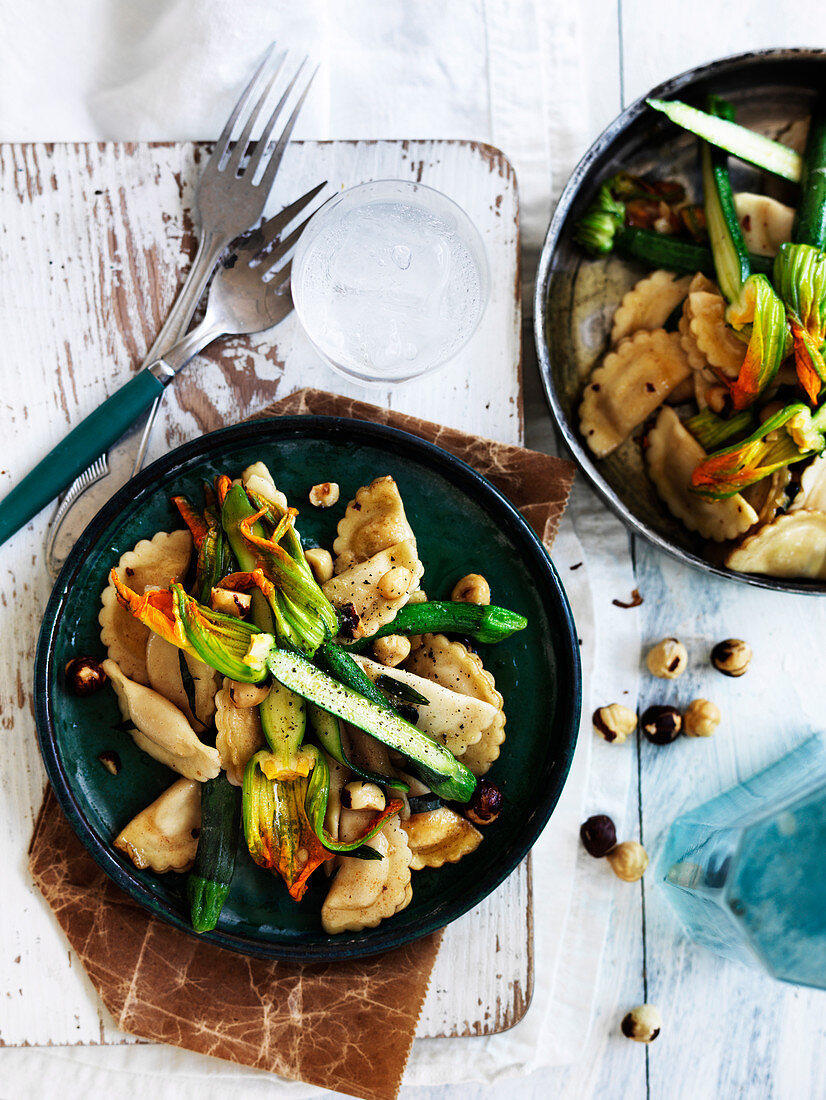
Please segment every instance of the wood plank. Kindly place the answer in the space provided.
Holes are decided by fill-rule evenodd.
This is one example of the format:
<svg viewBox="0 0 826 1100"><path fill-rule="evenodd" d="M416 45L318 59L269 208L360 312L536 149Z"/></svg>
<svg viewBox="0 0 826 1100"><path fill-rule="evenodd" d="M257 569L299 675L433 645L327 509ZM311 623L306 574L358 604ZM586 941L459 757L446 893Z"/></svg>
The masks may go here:
<svg viewBox="0 0 826 1100"><path fill-rule="evenodd" d="M75 423L120 385L145 354L185 274L195 244L189 215L202 147L193 145L51 146L0 147L0 311L9 366L5 421L12 438L0 476L2 494ZM0 600L6 610L6 645L0 657L0 719L6 734L4 767L0 773L0 859L9 870L0 921L2 986L9 993L0 1012L0 1041L7 1043L120 1042L43 902L29 885L24 855L45 779L34 735L30 674L39 622L50 586L41 557L46 512L4 547ZM371 178L415 178L444 190L466 208L483 234L491 265L491 304L476 336L438 380L370 391L368 399L459 427L467 427L507 442L521 441L518 284L518 208L513 170L493 149L475 144L434 142L293 143L285 156L273 205L279 207L321 177L329 179L331 191ZM421 1027L424 1034L484 1034L515 1023L528 1003L533 980L528 935L529 873L525 865L490 899L447 932L450 949L437 969ZM228 340L199 358L167 397L150 448L150 460L187 439L249 415L276 397L308 384L364 397L366 391L335 374L314 352L292 316L274 332L254 338ZM483 947L498 936L503 948L492 956ZM465 963L472 960L475 981L467 982ZM43 1013L45 1003L60 1004L60 1012ZM118 486L115 475L105 483L109 495Z"/></svg>

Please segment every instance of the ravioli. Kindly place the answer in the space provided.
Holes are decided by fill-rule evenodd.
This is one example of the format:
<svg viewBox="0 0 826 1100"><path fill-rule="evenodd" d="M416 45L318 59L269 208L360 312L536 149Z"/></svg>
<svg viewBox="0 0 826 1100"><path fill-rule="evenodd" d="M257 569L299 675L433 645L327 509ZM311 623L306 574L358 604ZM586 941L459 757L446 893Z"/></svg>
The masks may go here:
<svg viewBox="0 0 826 1100"><path fill-rule="evenodd" d="M335 574L341 573L356 564L366 561L385 549L403 542L412 542L415 548L415 535L407 519L399 490L393 478L388 475L375 479L370 485L359 488L354 499L348 503L344 516L339 522L333 548L335 559Z"/></svg>
<svg viewBox="0 0 826 1100"><path fill-rule="evenodd" d="M710 366L732 379L738 376L746 354L747 344L741 341L726 323L726 302L719 293L705 291L694 291L688 297L691 312L690 331L699 351Z"/></svg>
<svg viewBox="0 0 826 1100"><path fill-rule="evenodd" d="M757 514L740 494L720 501L707 501L690 490L691 474L706 455L701 446L682 424L673 409L665 407L660 411L655 427L649 432L646 457L649 473L658 493L670 511L692 531L697 531L702 537L721 542L744 534L757 520Z"/></svg>
<svg viewBox="0 0 826 1100"><path fill-rule="evenodd" d="M221 763L226 772L228 781L235 786L242 786L245 768L251 757L266 745L258 707L237 707L232 701L229 688L231 681L224 677L222 688L215 697L216 748L220 754Z"/></svg>
<svg viewBox="0 0 826 1100"><path fill-rule="evenodd" d="M365 560L356 563L323 584L322 590L334 607L340 609L348 604L352 605L359 617L359 622L352 637L358 638L372 636L380 627L393 620L398 610L407 603L411 592L416 589L423 574L424 567L418 558L415 541L409 539L381 550ZM381 593L381 580L392 570L406 570L409 576L406 589L397 598L388 598Z"/></svg>
<svg viewBox="0 0 826 1100"><path fill-rule="evenodd" d="M624 296L614 315L611 334L611 342L614 346L621 340L641 330L653 331L662 328L672 313L686 297L692 276L677 278L669 271L657 270L638 282Z"/></svg>
<svg viewBox="0 0 826 1100"><path fill-rule="evenodd" d="M412 898L410 861L411 854L406 835L395 818L390 818L374 838L364 843L379 853L383 858L366 860L343 856L322 907L321 915L323 928L329 934L375 927L384 919L402 910ZM340 830L342 841L355 840L364 830L374 814L370 811L341 810Z"/></svg>
<svg viewBox="0 0 826 1100"><path fill-rule="evenodd" d="M500 754L500 748L505 739L505 718L503 697L496 689L494 677L484 667L480 658L460 643L451 641L443 635L431 634L422 637L420 645L414 650L404 664L406 670L463 695L480 700L496 708L496 714L491 724L484 729L479 740L468 747L462 756L462 761L477 777L485 774Z"/></svg>
<svg viewBox="0 0 826 1100"><path fill-rule="evenodd" d="M490 703L455 691L401 668L397 668L389 672L387 668L360 655L354 655L354 660L358 662L368 677L374 682L381 676L386 676L412 688L428 700L427 705L419 705L416 726L442 744L456 757L461 757L468 749L479 742L485 730L498 721L499 711Z"/></svg>
<svg viewBox="0 0 826 1100"><path fill-rule="evenodd" d="M210 724L215 710L214 698L221 679L220 675L208 665L189 654L183 653L179 648L157 634L151 633L147 641L146 663L149 686L175 704L185 715L196 733L202 733ZM184 685L181 664L182 658L192 680L195 714L191 709L187 692Z"/></svg>
<svg viewBox="0 0 826 1100"><path fill-rule="evenodd" d="M125 853L138 869L149 868L159 874L169 871L184 872L192 867L196 855L201 824L201 785L193 779L179 779L129 823L114 840L114 846Z"/></svg>
<svg viewBox="0 0 826 1100"><path fill-rule="evenodd" d="M425 867L437 868L447 863L456 863L464 856L476 850L482 840L482 833L468 821L445 805L435 810L412 815L401 825L406 833L412 855L411 870L419 870Z"/></svg>
<svg viewBox="0 0 826 1100"><path fill-rule="evenodd" d="M117 695L123 716L135 726L131 734L137 746L157 760L189 779L203 781L217 777L221 767L221 760L217 750L202 743L195 734L182 711L167 699L150 688L129 679L112 659L106 659L102 665Z"/></svg>
<svg viewBox="0 0 826 1100"><path fill-rule="evenodd" d="M591 450L599 457L605 457L613 451L659 407L672 390L690 375L691 369L677 334L659 330L654 332L641 331L623 342L618 348L606 355L602 365L595 370L586 386L580 408L580 429Z"/></svg>
<svg viewBox="0 0 826 1100"><path fill-rule="evenodd" d="M167 587L170 583L182 580L188 568L192 550L192 538L188 531L181 530L169 533L159 532L150 540L141 540L134 549L123 554L116 568L119 578L140 596L150 587ZM103 590L101 598L103 606L99 614L102 644L107 648L109 658L115 661L129 678L141 684L150 683L146 666L146 648L150 630L118 603L114 587L111 583Z"/></svg>
<svg viewBox="0 0 826 1100"><path fill-rule="evenodd" d="M822 512L826 513L826 455L819 455L812 460L802 473L799 492L789 509L790 513L802 510Z"/></svg>
<svg viewBox="0 0 826 1100"><path fill-rule="evenodd" d="M285 509L288 507L286 495L277 489L272 476L265 463L258 461L249 466L243 471L241 481L244 488L250 492L255 493Z"/></svg>
<svg viewBox="0 0 826 1100"><path fill-rule="evenodd" d="M731 569L747 573L764 574L779 577L818 580L826 580L826 513L801 510L779 516L770 524L761 528L757 533L745 539L742 544L727 556L726 565Z"/></svg>

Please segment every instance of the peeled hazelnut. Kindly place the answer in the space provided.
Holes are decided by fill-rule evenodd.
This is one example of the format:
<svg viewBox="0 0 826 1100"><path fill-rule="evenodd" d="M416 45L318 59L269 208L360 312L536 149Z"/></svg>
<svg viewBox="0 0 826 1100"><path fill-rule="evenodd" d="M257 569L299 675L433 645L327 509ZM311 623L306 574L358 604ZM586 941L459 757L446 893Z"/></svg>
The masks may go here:
<svg viewBox="0 0 826 1100"><path fill-rule="evenodd" d="M259 684L229 680L227 685L231 702L236 707L245 709L261 705L270 693L270 684Z"/></svg>
<svg viewBox="0 0 826 1100"><path fill-rule="evenodd" d="M649 671L656 677L666 679L676 679L685 671L688 661L688 656L685 647L676 638L665 638L648 651L646 661Z"/></svg>
<svg viewBox="0 0 826 1100"><path fill-rule="evenodd" d="M313 485L309 493L309 500L312 505L319 508L328 508L334 505L338 501L340 493L339 484L332 482L324 482Z"/></svg>
<svg viewBox="0 0 826 1100"><path fill-rule="evenodd" d="M314 576L318 584L322 585L332 578L334 570L332 557L329 551L320 547L305 550L305 555L306 559L310 565Z"/></svg>
<svg viewBox="0 0 826 1100"><path fill-rule="evenodd" d="M491 594L489 585L485 578L478 574L469 574L460 579L454 587L450 599L455 602L462 602L483 605L489 605L491 600Z"/></svg>
<svg viewBox="0 0 826 1100"><path fill-rule="evenodd" d="M610 851L606 856L615 874L621 879L628 882L638 881L642 876L648 865L648 856L643 846L635 841L627 841L619 844Z"/></svg>
<svg viewBox="0 0 826 1100"><path fill-rule="evenodd" d="M375 783L356 780L348 783L342 789L341 798L342 805L353 810L372 810L381 812L385 809L386 803L384 793Z"/></svg>
<svg viewBox="0 0 826 1100"><path fill-rule="evenodd" d="M503 797L499 788L492 782L483 778L478 783L470 802L465 811L465 817L476 825L482 826L492 823L498 817L502 807Z"/></svg>
<svg viewBox="0 0 826 1100"><path fill-rule="evenodd" d="M705 699L695 699L690 703L683 716L683 731L687 736L698 737L708 737L713 735L721 720L721 712L715 704Z"/></svg>
<svg viewBox="0 0 826 1100"><path fill-rule="evenodd" d="M647 708L640 720L641 730L648 740L654 744L663 745L673 742L681 732L682 724L681 716L675 707L668 705L654 705Z"/></svg>
<svg viewBox="0 0 826 1100"><path fill-rule="evenodd" d="M106 683L108 678L100 663L92 657L78 657L69 661L65 668L65 680L67 688L72 694L82 697L92 695L103 687Z"/></svg>
<svg viewBox="0 0 826 1100"><path fill-rule="evenodd" d="M727 639L716 644L711 653L711 661L715 668L724 674L731 677L739 677L747 671L752 655L751 647L744 641L739 639Z"/></svg>
<svg viewBox="0 0 826 1100"><path fill-rule="evenodd" d="M380 663L389 667L396 667L409 656L411 649L410 639L402 635L389 635L377 639L372 644L373 654Z"/></svg>
<svg viewBox="0 0 826 1100"><path fill-rule="evenodd" d="M381 576L378 582L378 590L386 600L397 600L406 594L413 580L413 573L400 565L389 570Z"/></svg>
<svg viewBox="0 0 826 1100"><path fill-rule="evenodd" d="M580 828L580 836L584 847L589 854L597 858L605 856L615 847L617 842L615 825L611 818L606 815L594 815L585 821Z"/></svg>
<svg viewBox="0 0 826 1100"><path fill-rule="evenodd" d="M636 713L618 702L597 709L592 716L592 723L596 732L608 742L623 743L631 732L637 727L637 717Z"/></svg>
<svg viewBox="0 0 826 1100"><path fill-rule="evenodd" d="M662 1029L662 1020L658 1010L654 1005L644 1004L635 1008L625 1015L621 1023L621 1030L623 1035L635 1041L649 1043L656 1039Z"/></svg>

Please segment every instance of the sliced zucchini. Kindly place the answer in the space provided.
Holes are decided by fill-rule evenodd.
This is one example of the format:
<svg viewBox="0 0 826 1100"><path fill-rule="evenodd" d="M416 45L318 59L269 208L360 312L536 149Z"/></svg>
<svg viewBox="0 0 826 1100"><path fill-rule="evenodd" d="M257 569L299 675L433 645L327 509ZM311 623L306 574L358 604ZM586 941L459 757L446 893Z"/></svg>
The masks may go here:
<svg viewBox="0 0 826 1100"><path fill-rule="evenodd" d="M729 303L736 301L739 297L742 286L751 273L750 260L737 215L728 171L726 154L704 141L702 149L702 172L705 214L718 283L724 296ZM716 97L710 97L712 110L723 115L732 115L730 106Z"/></svg>
<svg viewBox="0 0 826 1100"><path fill-rule="evenodd" d="M343 745L341 734L341 719L309 702L307 706L309 728L312 734L332 758L366 780L401 791L407 791L410 785L396 777L389 777L375 773L354 764L350 759Z"/></svg>
<svg viewBox="0 0 826 1100"><path fill-rule="evenodd" d="M715 146L749 163L793 182L800 181L802 170L802 158L796 151L782 144L728 120L705 112L679 101L665 101L649 97L646 104L666 115L671 121Z"/></svg>
<svg viewBox="0 0 826 1100"><path fill-rule="evenodd" d="M475 776L445 748L402 719L396 712L367 699L351 688L340 683L299 655L275 649L268 659L270 671L275 679L317 706L355 725L410 760L432 790L443 798L466 802L472 795L476 785Z"/></svg>

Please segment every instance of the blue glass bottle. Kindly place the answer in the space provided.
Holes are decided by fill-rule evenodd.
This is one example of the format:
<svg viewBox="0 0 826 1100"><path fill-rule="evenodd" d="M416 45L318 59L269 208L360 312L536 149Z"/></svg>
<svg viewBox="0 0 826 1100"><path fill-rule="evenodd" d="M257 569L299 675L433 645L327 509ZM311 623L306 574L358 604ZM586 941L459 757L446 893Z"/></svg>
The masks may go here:
<svg viewBox="0 0 826 1100"><path fill-rule="evenodd" d="M719 954L764 969L778 979L826 989L826 742L814 736L770 767L701 806L680 816L671 826L657 866L658 875L689 936Z"/></svg>

